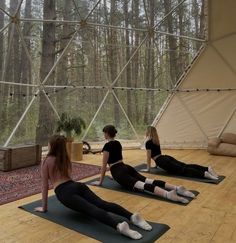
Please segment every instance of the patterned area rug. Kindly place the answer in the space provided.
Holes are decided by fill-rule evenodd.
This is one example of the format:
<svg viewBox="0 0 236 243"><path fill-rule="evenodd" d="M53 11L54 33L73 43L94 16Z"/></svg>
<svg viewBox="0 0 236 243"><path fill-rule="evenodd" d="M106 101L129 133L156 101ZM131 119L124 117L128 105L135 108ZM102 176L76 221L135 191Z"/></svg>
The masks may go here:
<svg viewBox="0 0 236 243"><path fill-rule="evenodd" d="M35 165L37 166L33 166L15 170L14 171L4 172L0 171L0 205L10 202L32 195L36 194L41 192L41 186L40 165ZM101 168L100 166L86 164L80 163L72 163L72 178L77 181L81 179L95 175L99 173ZM52 188L51 184L49 188Z"/></svg>

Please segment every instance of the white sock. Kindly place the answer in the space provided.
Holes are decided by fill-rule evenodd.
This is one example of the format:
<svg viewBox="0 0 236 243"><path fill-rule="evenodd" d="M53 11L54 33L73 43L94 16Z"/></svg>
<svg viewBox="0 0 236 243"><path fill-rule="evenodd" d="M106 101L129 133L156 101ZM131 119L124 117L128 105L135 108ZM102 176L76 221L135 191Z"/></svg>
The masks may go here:
<svg viewBox="0 0 236 243"><path fill-rule="evenodd" d="M152 226L145 221L138 213L134 213L131 217L130 219L132 223L140 228L145 230L150 231L152 230Z"/></svg>
<svg viewBox="0 0 236 243"><path fill-rule="evenodd" d="M187 190L184 186L177 186L176 188L176 192L180 195L192 198L195 198L195 196L192 192Z"/></svg>
<svg viewBox="0 0 236 243"><path fill-rule="evenodd" d="M146 184L153 184L154 180L152 179L146 178L145 181Z"/></svg>
<svg viewBox="0 0 236 243"><path fill-rule="evenodd" d="M218 180L218 177L214 176L210 173L207 171L205 171L204 176L206 178L214 180Z"/></svg>
<svg viewBox="0 0 236 243"><path fill-rule="evenodd" d="M177 195L175 190L171 190L173 191L166 192L166 198L172 201L175 201L183 203L190 203L188 202L190 201L185 198L181 197Z"/></svg>
<svg viewBox="0 0 236 243"><path fill-rule="evenodd" d="M138 232L130 229L128 223L124 221L124 222L118 224L117 226L117 230L122 234L132 239L136 239L137 240L142 238L142 235Z"/></svg>
<svg viewBox="0 0 236 243"><path fill-rule="evenodd" d="M135 188L142 191L144 190L144 187L145 183L140 181L137 181L134 186L134 188Z"/></svg>
<svg viewBox="0 0 236 243"><path fill-rule="evenodd" d="M216 177L218 177L218 175L211 166L208 166L208 172L212 175Z"/></svg>

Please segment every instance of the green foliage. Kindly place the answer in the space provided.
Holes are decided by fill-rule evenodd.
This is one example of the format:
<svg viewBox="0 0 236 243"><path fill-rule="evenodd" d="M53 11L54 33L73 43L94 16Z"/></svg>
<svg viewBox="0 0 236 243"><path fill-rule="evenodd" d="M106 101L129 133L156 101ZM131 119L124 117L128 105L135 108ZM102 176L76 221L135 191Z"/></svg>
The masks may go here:
<svg viewBox="0 0 236 243"><path fill-rule="evenodd" d="M86 126L84 121L81 117L77 116L78 117L72 117L70 116L65 112L61 114L60 118L61 119L57 121L57 127L56 132L60 132L62 131L66 133L66 137L69 138L73 137L72 136L72 134L75 135L79 136L81 133L83 129L85 129Z"/></svg>

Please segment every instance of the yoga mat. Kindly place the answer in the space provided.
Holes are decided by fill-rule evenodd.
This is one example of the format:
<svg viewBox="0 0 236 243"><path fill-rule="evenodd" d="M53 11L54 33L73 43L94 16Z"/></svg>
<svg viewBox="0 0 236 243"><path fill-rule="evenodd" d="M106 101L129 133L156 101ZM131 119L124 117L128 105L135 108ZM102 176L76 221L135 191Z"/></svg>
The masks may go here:
<svg viewBox="0 0 236 243"><path fill-rule="evenodd" d="M202 182L207 183L218 184L225 179L225 176L221 175L220 175L218 180L213 180L205 178L201 178L189 177L177 175L172 174L168 173L164 170L158 167L151 167L150 171L148 172L144 172L142 173L147 173L159 175L171 177L183 179L188 180ZM144 163L137 166L135 166L135 169L139 171L142 169L146 169L146 163L145 165Z"/></svg>
<svg viewBox="0 0 236 243"><path fill-rule="evenodd" d="M127 243L134 242L134 240L127 238L129 237L124 236L119 233L114 229L91 218L83 214L79 213L67 208L60 203L55 196L50 196L48 199L48 212L46 213L35 212L34 209L36 207L41 206L41 200L37 201L18 207L25 210L28 212L48 220L61 225L65 227L78 232L91 238L93 238L104 243ZM142 239L138 240L139 243L150 242L154 242L166 232L171 228L168 225L151 222L149 222L153 227L152 231L145 231L131 224L130 223L130 228L139 232L143 235ZM124 221L125 219L115 214L111 214L111 215Z"/></svg>
<svg viewBox="0 0 236 243"><path fill-rule="evenodd" d="M177 204L185 206L189 204L184 204L179 202L171 201L167 199L157 196L151 193L146 192L134 191L128 190L124 188L114 180L110 178L107 176L105 176L104 179L102 186L102 188L104 188L116 191L125 192L127 193L136 195L146 197L160 200L165 201L171 203ZM91 185L91 182L99 180L99 178L95 178L86 182L86 184ZM198 191L190 190L193 194L194 193L196 197L199 193ZM194 198L184 197L187 198L190 203L193 199Z"/></svg>

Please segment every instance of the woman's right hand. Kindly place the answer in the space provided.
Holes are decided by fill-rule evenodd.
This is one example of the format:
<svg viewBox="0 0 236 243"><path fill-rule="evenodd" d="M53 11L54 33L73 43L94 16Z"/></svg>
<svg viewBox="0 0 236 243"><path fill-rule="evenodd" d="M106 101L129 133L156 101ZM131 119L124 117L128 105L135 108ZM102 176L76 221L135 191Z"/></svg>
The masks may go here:
<svg viewBox="0 0 236 243"><path fill-rule="evenodd" d="M146 169L142 169L139 171L144 172L149 172L151 170L147 168Z"/></svg>
<svg viewBox="0 0 236 243"><path fill-rule="evenodd" d="M101 185L100 181L94 181L89 184L96 186L101 186Z"/></svg>

